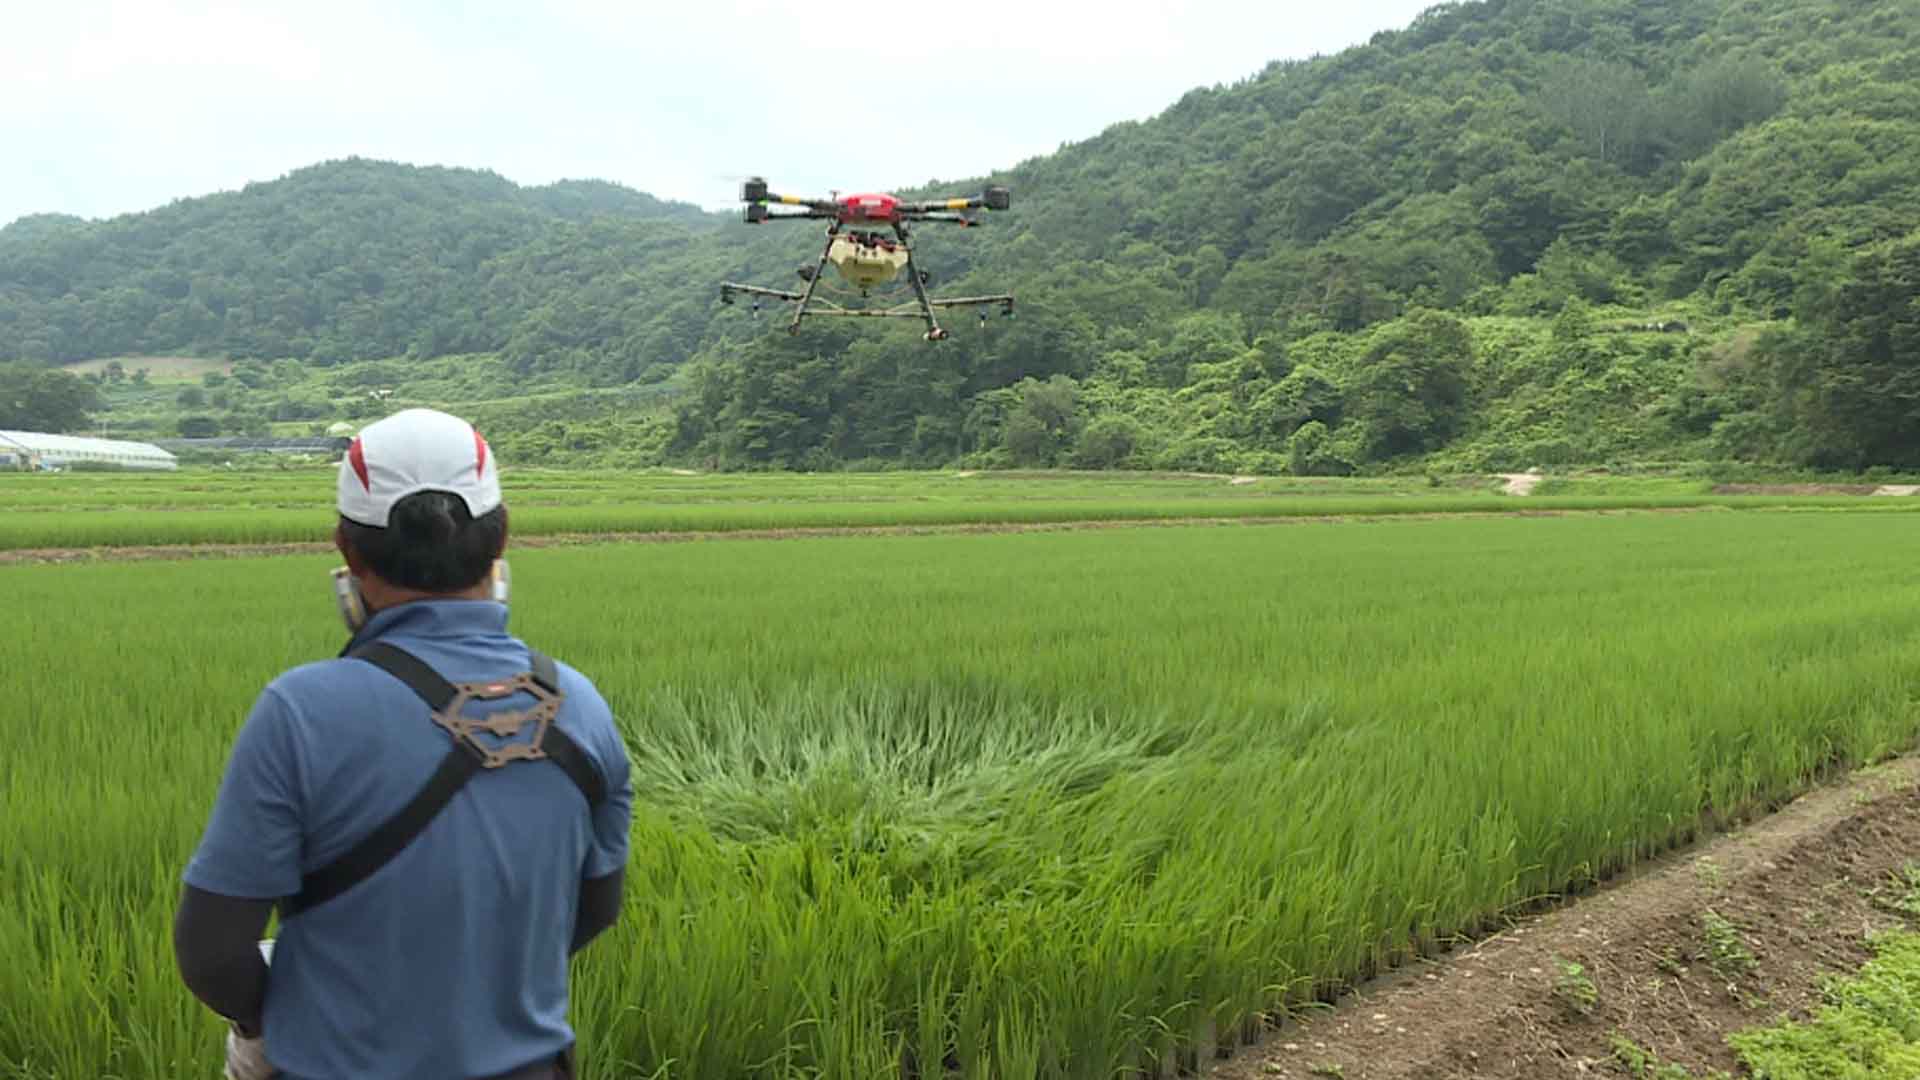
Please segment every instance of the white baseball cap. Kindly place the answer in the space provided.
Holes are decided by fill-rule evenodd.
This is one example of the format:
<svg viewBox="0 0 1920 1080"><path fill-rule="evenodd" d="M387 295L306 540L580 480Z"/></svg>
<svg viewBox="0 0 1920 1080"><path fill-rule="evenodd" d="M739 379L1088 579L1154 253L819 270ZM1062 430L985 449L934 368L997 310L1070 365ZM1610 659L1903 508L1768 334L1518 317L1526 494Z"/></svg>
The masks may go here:
<svg viewBox="0 0 1920 1080"><path fill-rule="evenodd" d="M502 505L497 462L483 437L465 420L431 409L408 409L367 426L352 441L340 464L337 488L337 511L345 518L369 527L386 528L394 503L421 491L442 491L460 496L475 519Z"/></svg>

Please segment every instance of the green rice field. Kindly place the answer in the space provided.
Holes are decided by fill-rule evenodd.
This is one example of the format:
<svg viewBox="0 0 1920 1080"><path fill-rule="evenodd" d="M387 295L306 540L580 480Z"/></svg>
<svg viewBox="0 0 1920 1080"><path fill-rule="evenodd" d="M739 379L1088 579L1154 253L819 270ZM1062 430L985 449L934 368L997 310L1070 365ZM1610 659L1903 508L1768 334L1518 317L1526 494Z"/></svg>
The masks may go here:
<svg viewBox="0 0 1920 1080"><path fill-rule="evenodd" d="M576 960L574 1011L589 1077L1101 1078L1154 1075L1236 1041L1253 1025L1723 823L1761 811L1831 771L1909 748L1920 728L1920 518L1905 512L1362 517L1309 524L561 547L515 552L515 631L593 676L619 713L634 761L637 802L627 906L621 924ZM319 555L217 560L0 566L0 595L13 617L0 645L11 710L0 797L0 1076L155 1078L218 1074L220 1026L177 982L168 938L180 871L205 820L231 738L261 685L288 666L333 653L341 642ZM41 514L163 525L173 513L240 513L236 506L115 514L64 504L1 513L0 535ZM1172 489L1024 501L1138 505L1296 496L1182 493ZM920 507L906 484L863 503L828 485L817 506ZM326 484L306 495L277 509L325 529ZM699 512L809 505L767 496L698 503ZM638 514L668 510L609 490L609 504ZM1316 499L1491 499L1362 492Z"/></svg>
<svg viewBox="0 0 1920 1080"><path fill-rule="evenodd" d="M1469 477L1435 487L1423 478L1316 479L1145 474L906 473L886 474L677 475L672 473L516 471L503 479L517 536L530 537L857 528L1282 518L1322 516L1588 510L1786 508L1892 513L1920 511L1920 499L1870 499L1853 496L1720 496L1668 486L1515 499L1498 494L1491 482ZM283 471L67 475L0 474L0 551L156 545L281 544L323 540L332 526L333 470L308 467Z"/></svg>

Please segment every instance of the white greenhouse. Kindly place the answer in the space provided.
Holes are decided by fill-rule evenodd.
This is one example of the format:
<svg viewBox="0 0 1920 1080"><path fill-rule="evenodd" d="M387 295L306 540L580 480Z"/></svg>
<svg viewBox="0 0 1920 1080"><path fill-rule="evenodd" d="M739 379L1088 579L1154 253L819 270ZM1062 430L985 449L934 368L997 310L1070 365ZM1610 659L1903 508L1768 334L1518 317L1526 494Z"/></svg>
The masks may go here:
<svg viewBox="0 0 1920 1080"><path fill-rule="evenodd" d="M174 455L154 445L138 442L27 432L0 430L0 469L52 470L79 466L144 470L175 470L178 466Z"/></svg>

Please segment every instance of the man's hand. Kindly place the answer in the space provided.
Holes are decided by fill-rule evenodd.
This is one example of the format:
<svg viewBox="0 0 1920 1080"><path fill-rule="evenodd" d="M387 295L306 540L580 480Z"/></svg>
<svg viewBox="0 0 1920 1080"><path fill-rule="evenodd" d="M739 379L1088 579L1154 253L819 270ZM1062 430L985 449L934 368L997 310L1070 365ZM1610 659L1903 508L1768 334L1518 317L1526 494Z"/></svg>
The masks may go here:
<svg viewBox="0 0 1920 1080"><path fill-rule="evenodd" d="M226 1080L268 1080L279 1075L278 1071L268 1060L265 1054L263 1037L244 1038L236 1030L229 1030L226 1042Z"/></svg>

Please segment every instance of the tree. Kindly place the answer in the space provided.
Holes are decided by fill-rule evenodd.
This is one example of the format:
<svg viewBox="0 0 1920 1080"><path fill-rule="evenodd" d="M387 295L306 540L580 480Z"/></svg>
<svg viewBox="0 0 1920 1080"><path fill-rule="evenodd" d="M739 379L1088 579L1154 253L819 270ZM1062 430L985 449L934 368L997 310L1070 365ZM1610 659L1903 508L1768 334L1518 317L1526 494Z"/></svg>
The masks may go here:
<svg viewBox="0 0 1920 1080"><path fill-rule="evenodd" d="M1347 415L1364 425L1368 455L1377 460L1431 450L1460 430L1464 423L1473 343L1464 324L1443 313L1421 310L1376 331L1347 390Z"/></svg>
<svg viewBox="0 0 1920 1080"><path fill-rule="evenodd" d="M1672 250L1673 242L1669 211L1644 195L1616 212L1610 225L1607 248L1631 266L1645 268Z"/></svg>
<svg viewBox="0 0 1920 1080"><path fill-rule="evenodd" d="M1181 318L1174 325L1172 335L1166 344L1155 349L1149 359L1148 367L1158 384L1167 387L1179 387L1188 381L1190 369L1195 365L1217 363L1231 359L1242 353L1247 347L1244 327L1238 315L1212 310L1202 310Z"/></svg>
<svg viewBox="0 0 1920 1080"><path fill-rule="evenodd" d="M1124 466L1133 455L1141 442L1143 432L1138 421L1124 414L1107 414L1096 418L1086 425L1074 447L1072 463L1076 468L1102 470Z"/></svg>
<svg viewBox="0 0 1920 1080"><path fill-rule="evenodd" d="M1327 426L1316 420L1304 424L1286 441L1287 471L1298 476L1330 476L1351 474L1354 465L1338 452Z"/></svg>
<svg viewBox="0 0 1920 1080"><path fill-rule="evenodd" d="M1850 281L1832 289L1806 292L1797 315L1807 328L1806 335L1778 339L1773 359L1780 399L1796 403L1802 458L1815 465L1857 469L1873 466L1920 467L1920 232L1862 255L1856 261Z"/></svg>
<svg viewBox="0 0 1920 1080"><path fill-rule="evenodd" d="M1028 378L1016 386L1017 402L1006 416L1002 436L1003 445L1015 464L1041 466L1053 465L1065 447L1071 443L1078 429L1077 405L1078 384L1068 376L1057 375L1044 382Z"/></svg>
<svg viewBox="0 0 1920 1080"><path fill-rule="evenodd" d="M1641 162L1648 140L1647 120L1651 100L1645 76L1629 65L1583 57L1563 59L1546 74L1540 100L1548 114L1571 131L1585 153L1604 163L1627 167Z"/></svg>
<svg viewBox="0 0 1920 1080"><path fill-rule="evenodd" d="M0 364L0 428L58 433L86 428L88 413L103 407L94 384L65 372L26 363Z"/></svg>
<svg viewBox="0 0 1920 1080"><path fill-rule="evenodd" d="M1260 397L1254 404L1255 414L1264 418L1267 432L1274 438L1285 440L1306 423L1319 422L1323 428L1337 425L1341 419L1344 397L1339 385L1318 367L1308 364L1297 368Z"/></svg>
<svg viewBox="0 0 1920 1080"><path fill-rule="evenodd" d="M1684 160L1699 155L1733 132L1776 115L1786 102L1788 90L1777 69L1759 59L1727 56L1676 78L1663 94L1659 110L1662 133L1675 155Z"/></svg>

